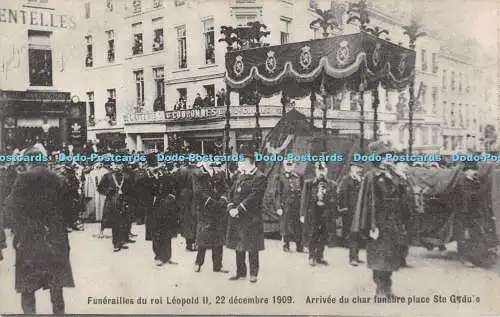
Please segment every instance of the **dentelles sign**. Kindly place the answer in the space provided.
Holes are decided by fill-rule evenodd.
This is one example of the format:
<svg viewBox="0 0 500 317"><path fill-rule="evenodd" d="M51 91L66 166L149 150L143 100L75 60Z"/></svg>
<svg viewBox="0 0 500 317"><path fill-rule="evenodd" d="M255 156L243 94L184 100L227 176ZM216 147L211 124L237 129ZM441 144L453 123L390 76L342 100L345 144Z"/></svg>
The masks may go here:
<svg viewBox="0 0 500 317"><path fill-rule="evenodd" d="M73 17L63 14L58 14L53 11L32 9L27 7L24 9L18 9L0 8L0 24L4 23L7 24L20 24L32 26L36 26L66 29L72 29L76 28L76 23Z"/></svg>

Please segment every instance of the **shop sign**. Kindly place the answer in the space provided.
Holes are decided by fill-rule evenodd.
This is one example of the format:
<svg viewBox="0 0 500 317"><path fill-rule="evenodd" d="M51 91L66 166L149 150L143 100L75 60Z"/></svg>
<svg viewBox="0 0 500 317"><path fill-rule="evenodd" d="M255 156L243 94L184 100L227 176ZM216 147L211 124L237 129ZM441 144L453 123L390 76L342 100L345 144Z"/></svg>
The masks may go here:
<svg viewBox="0 0 500 317"><path fill-rule="evenodd" d="M164 122L165 120L165 112L161 111L160 111L155 112L133 113L125 115L124 120L125 124L139 123L152 122Z"/></svg>
<svg viewBox="0 0 500 317"><path fill-rule="evenodd" d="M168 121L187 120L205 119L224 118L226 109L222 107L215 107L213 108L209 108L195 109L174 111L170 111L165 113L165 117Z"/></svg>

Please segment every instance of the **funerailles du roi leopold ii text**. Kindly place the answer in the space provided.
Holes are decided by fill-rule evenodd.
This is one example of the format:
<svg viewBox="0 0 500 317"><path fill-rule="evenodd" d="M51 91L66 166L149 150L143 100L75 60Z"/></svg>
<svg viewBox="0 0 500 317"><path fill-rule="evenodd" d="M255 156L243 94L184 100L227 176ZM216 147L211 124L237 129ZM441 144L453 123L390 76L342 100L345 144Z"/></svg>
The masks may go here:
<svg viewBox="0 0 500 317"><path fill-rule="evenodd" d="M72 29L76 28L76 23L73 17L63 14L58 14L54 12L49 12L45 10L33 10L28 6L24 6L25 9L20 9L0 8L0 23L21 24L26 25L67 29Z"/></svg>

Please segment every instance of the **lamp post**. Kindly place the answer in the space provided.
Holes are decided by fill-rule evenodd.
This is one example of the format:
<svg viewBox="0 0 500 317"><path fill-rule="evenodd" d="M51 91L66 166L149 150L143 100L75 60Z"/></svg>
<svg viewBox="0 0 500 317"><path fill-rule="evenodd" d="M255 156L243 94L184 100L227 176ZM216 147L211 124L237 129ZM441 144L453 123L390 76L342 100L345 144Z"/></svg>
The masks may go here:
<svg viewBox="0 0 500 317"><path fill-rule="evenodd" d="M408 120L409 126L408 155L412 155L414 139L413 132L413 122L415 95L415 72L412 72L409 85L409 101L408 105L409 111ZM415 50L416 45L415 44L416 40L419 38L427 35L427 33L420 31L421 26L417 22L412 20L411 24L403 27L404 31L404 35L409 36L409 46L411 50Z"/></svg>

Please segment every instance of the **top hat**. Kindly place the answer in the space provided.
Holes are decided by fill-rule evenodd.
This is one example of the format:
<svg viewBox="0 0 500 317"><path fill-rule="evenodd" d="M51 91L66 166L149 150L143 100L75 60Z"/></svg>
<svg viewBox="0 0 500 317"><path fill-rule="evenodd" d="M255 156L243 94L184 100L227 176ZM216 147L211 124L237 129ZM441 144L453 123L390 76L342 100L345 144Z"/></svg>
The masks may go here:
<svg viewBox="0 0 500 317"><path fill-rule="evenodd" d="M380 155L392 152L395 150L383 141L375 141L368 144L368 150L371 154Z"/></svg>

